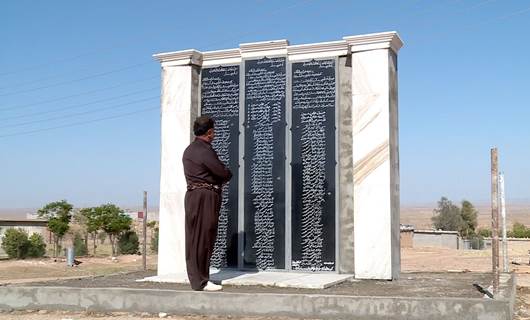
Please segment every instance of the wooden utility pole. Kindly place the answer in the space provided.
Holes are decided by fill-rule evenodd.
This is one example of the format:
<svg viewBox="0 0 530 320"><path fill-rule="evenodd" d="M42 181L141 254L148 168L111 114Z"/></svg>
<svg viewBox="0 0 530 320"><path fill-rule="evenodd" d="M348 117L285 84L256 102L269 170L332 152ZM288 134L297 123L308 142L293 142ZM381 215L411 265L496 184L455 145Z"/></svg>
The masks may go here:
<svg viewBox="0 0 530 320"><path fill-rule="evenodd" d="M144 191L143 204L143 208L144 212L143 217L143 247L142 254L143 270L146 271L147 269L146 261L147 247L147 191Z"/></svg>
<svg viewBox="0 0 530 320"><path fill-rule="evenodd" d="M495 294L498 292L499 282L499 239L498 235L499 225L499 218L498 201L499 197L498 190L498 159L497 148L491 148L491 196L492 218L492 259L493 283L493 290Z"/></svg>
<svg viewBox="0 0 530 320"><path fill-rule="evenodd" d="M503 272L509 272L508 263L508 256L507 249L508 251L507 240L506 217L505 195L504 188L504 174L501 172L499 175L499 183L500 203L500 207L502 222L502 238L503 268Z"/></svg>

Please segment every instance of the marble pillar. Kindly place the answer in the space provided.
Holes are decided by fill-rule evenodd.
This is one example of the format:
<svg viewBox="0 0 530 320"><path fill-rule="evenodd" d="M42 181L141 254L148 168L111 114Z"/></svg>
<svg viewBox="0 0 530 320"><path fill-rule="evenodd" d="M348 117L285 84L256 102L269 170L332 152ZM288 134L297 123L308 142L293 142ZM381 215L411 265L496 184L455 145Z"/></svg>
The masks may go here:
<svg viewBox="0 0 530 320"><path fill-rule="evenodd" d="M354 255L355 277L361 279L397 279L400 271L399 215L399 179L397 109L397 84L395 54L402 44L396 33L379 34L349 37L344 38L351 45L352 65L352 102L354 210Z"/></svg>
<svg viewBox="0 0 530 320"><path fill-rule="evenodd" d="M182 163L182 154L192 139L192 125L198 113L198 86L199 72L194 63L192 51L189 57L184 57L176 62L166 64L162 64L161 128L161 166L159 224L158 276L173 274L181 274L186 272L185 253L184 212L184 197L186 190L186 186Z"/></svg>
<svg viewBox="0 0 530 320"><path fill-rule="evenodd" d="M351 83L352 77L351 56L344 56L339 58L339 102L340 104L338 124L339 142L339 157L338 161L339 167L339 226L338 224L339 254L338 268L339 273L354 273L355 269L354 262L354 219L353 154L352 121L352 87Z"/></svg>

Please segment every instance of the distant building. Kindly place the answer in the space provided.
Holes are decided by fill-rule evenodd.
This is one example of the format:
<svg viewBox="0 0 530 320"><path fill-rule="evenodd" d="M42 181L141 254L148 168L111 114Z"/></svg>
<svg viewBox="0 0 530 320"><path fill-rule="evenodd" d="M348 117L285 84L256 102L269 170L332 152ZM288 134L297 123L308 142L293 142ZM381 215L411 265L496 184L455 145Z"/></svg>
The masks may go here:
<svg viewBox="0 0 530 320"><path fill-rule="evenodd" d="M402 225L400 227L400 239L402 248L438 247L454 249L461 249L461 240L457 231L428 230L415 230L413 225Z"/></svg>
<svg viewBox="0 0 530 320"><path fill-rule="evenodd" d="M414 230L413 247L437 247L455 249L460 249L460 238L457 231L428 230Z"/></svg>
<svg viewBox="0 0 530 320"><path fill-rule="evenodd" d="M51 234L48 229L46 220L32 219L0 219L0 257L6 257L7 255L1 247L2 240L5 233L8 229L16 228L21 229L28 233L28 236L30 236L34 233L38 233L42 235L44 239L47 243L51 243Z"/></svg>

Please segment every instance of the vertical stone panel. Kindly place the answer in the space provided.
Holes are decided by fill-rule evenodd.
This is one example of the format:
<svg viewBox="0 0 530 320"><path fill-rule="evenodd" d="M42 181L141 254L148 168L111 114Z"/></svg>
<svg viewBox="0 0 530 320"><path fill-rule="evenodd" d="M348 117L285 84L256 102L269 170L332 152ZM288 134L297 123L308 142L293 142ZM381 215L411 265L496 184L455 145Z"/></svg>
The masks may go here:
<svg viewBox="0 0 530 320"><path fill-rule="evenodd" d="M354 190L353 181L353 148L352 125L352 77L351 56L339 57L339 117L338 121L339 147L339 157L338 161L339 167L339 218L338 227L339 264L337 269L341 273L354 273L354 198L353 194Z"/></svg>

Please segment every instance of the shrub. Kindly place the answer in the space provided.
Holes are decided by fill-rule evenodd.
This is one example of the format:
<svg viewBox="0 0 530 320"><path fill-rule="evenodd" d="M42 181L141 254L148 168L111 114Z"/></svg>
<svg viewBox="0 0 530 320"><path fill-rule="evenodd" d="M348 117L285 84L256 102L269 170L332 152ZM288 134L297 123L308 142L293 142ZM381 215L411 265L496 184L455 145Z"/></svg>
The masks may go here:
<svg viewBox="0 0 530 320"><path fill-rule="evenodd" d="M124 254L138 254L139 252L139 241L138 236L135 231L129 230L120 235L118 241L118 247L119 253Z"/></svg>
<svg viewBox="0 0 530 320"><path fill-rule="evenodd" d="M153 252L157 253L158 251L159 233L159 228L155 228L154 230L154 234L151 239L151 242L150 247Z"/></svg>
<svg viewBox="0 0 530 320"><path fill-rule="evenodd" d="M10 258L23 259L27 257L30 245L30 241L28 240L28 236L26 232L20 229L11 228L6 231L2 240L2 248Z"/></svg>
<svg viewBox="0 0 530 320"><path fill-rule="evenodd" d="M42 257L45 255L46 251L46 245L45 243L42 235L38 233L33 233L29 238L29 243L28 256L31 257L36 257L34 258Z"/></svg>
<svg viewBox="0 0 530 320"><path fill-rule="evenodd" d="M88 253L88 249L84 240L81 236L80 234L76 233L74 237L73 245L74 247L74 252L75 256L86 256Z"/></svg>
<svg viewBox="0 0 530 320"><path fill-rule="evenodd" d="M530 236L530 229L528 228L523 224L518 222L514 222L511 232L509 232L511 237L518 238L529 238Z"/></svg>
<svg viewBox="0 0 530 320"><path fill-rule="evenodd" d="M491 229L487 228L479 228L477 232L477 235L481 236L485 238L488 238L492 236L492 232Z"/></svg>

